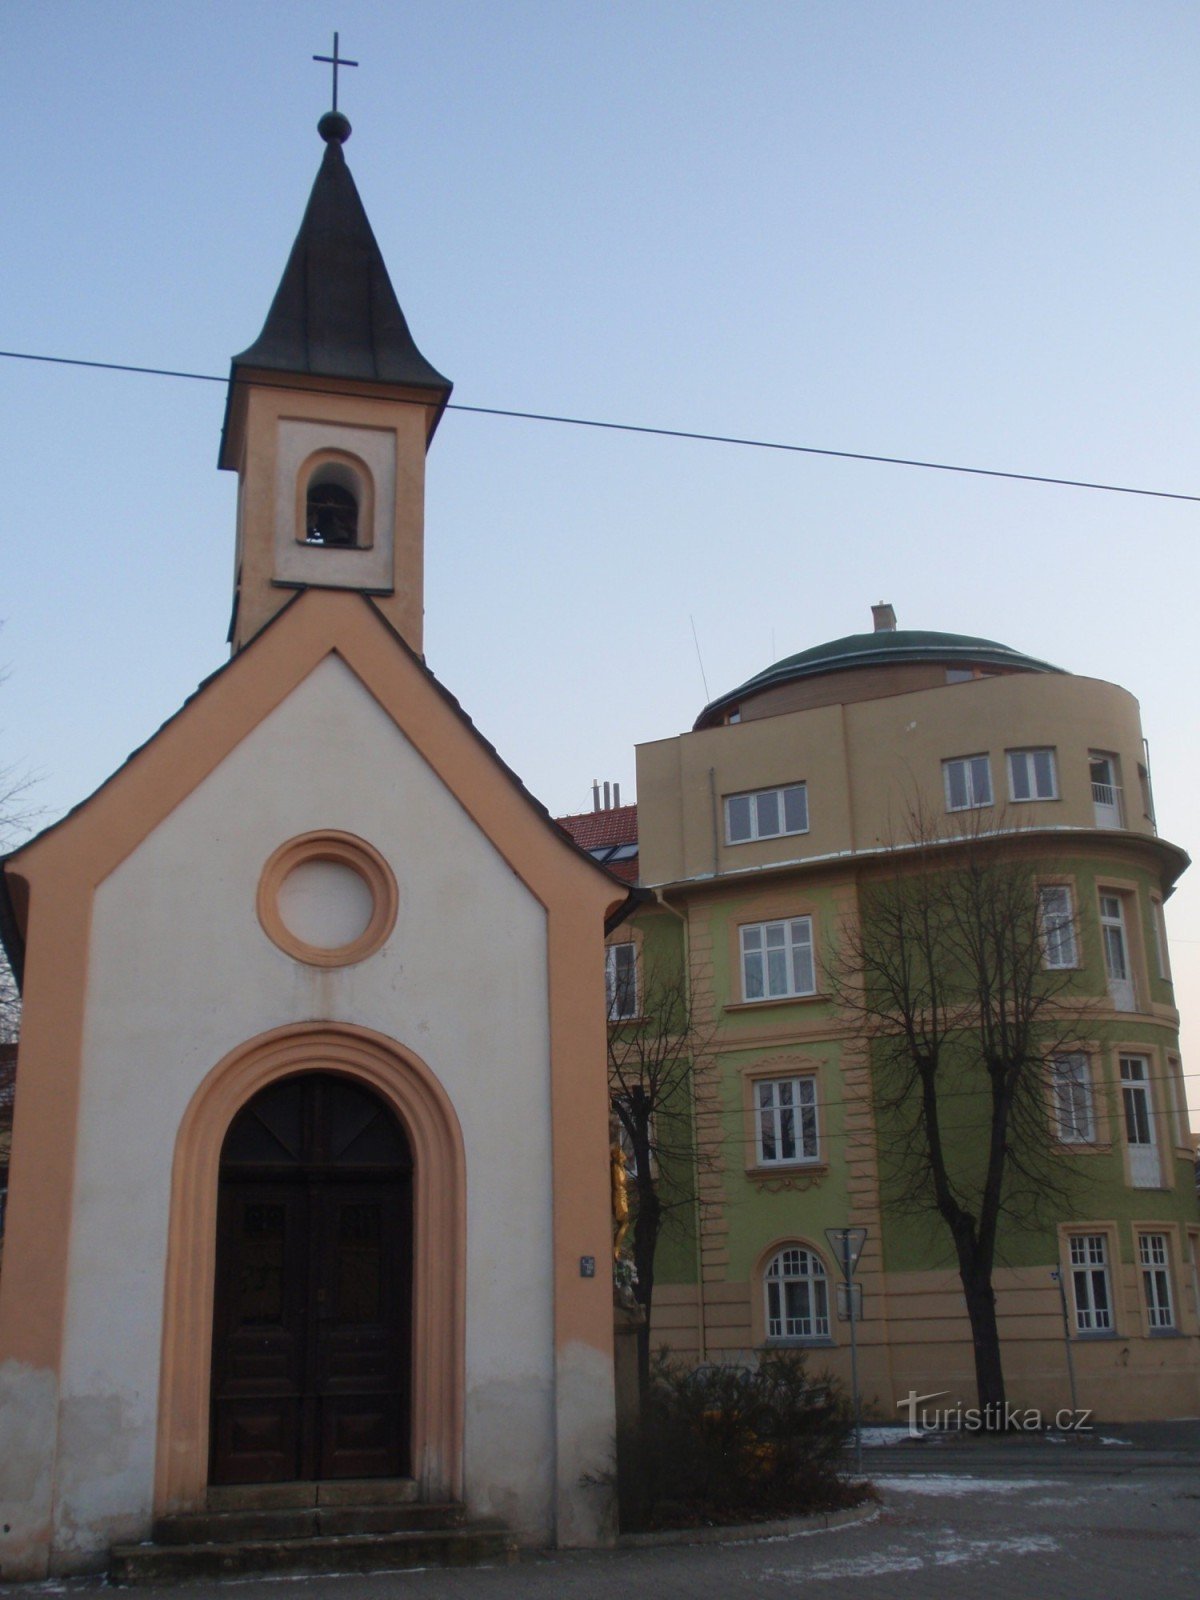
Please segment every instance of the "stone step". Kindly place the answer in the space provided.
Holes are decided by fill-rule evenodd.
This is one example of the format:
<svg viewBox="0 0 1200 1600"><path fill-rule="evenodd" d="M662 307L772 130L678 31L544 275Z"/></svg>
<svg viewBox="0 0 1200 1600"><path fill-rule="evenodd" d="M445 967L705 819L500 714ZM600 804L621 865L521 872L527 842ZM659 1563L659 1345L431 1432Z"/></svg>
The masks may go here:
<svg viewBox="0 0 1200 1600"><path fill-rule="evenodd" d="M182 1545L325 1537L398 1532L418 1529L439 1530L461 1526L466 1515L461 1504L432 1504L406 1501L380 1504L358 1503L217 1510L172 1515L155 1521L152 1541L159 1545Z"/></svg>
<svg viewBox="0 0 1200 1600"><path fill-rule="evenodd" d="M207 1507L213 1511L294 1508L327 1505L376 1505L413 1502L418 1498L418 1486L413 1478L387 1479L375 1478L210 1486L207 1492Z"/></svg>
<svg viewBox="0 0 1200 1600"><path fill-rule="evenodd" d="M515 1540L503 1528L475 1525L442 1530L418 1529L384 1533L302 1538L250 1539L228 1543L115 1545L111 1553L110 1582L122 1585L140 1585L271 1574L324 1574L389 1570L433 1566L452 1567L513 1562L518 1558Z"/></svg>

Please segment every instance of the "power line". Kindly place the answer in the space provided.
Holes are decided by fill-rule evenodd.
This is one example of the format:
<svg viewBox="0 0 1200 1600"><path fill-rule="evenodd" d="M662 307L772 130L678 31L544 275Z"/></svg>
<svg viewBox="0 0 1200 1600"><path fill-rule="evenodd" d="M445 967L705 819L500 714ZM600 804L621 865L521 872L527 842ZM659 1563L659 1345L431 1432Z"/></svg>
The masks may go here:
<svg viewBox="0 0 1200 1600"><path fill-rule="evenodd" d="M1195 503L1200 503L1200 495L1041 474L1035 474L865 452L835 449L745 436L729 435L556 414L451 402L445 409L464 413L738 447L992 478L1004 480ZM179 370L0 350L1 358L99 370L224 384L248 380ZM257 387L301 392L300 386L259 376L252 380ZM309 394L339 394L343 392L304 386L302 392Z"/></svg>

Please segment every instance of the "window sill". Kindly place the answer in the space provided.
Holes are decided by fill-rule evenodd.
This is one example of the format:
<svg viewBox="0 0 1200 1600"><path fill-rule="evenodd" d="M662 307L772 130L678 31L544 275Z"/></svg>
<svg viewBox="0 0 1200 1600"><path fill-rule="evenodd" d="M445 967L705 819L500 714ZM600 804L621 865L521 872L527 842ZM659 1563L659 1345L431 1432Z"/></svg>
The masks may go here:
<svg viewBox="0 0 1200 1600"><path fill-rule="evenodd" d="M1071 1337L1081 1342L1098 1342L1117 1340L1120 1336L1116 1330L1076 1331Z"/></svg>
<svg viewBox="0 0 1200 1600"><path fill-rule="evenodd" d="M747 845L769 843L779 839L804 837L810 833L809 827L804 829L794 830L744 839L733 840L726 837L725 844L726 848L735 849Z"/></svg>
<svg viewBox="0 0 1200 1600"><path fill-rule="evenodd" d="M1176 1327L1156 1328L1147 1330L1147 1337L1154 1339L1176 1339L1184 1337L1182 1331Z"/></svg>
<svg viewBox="0 0 1200 1600"><path fill-rule="evenodd" d="M726 1003L723 1009L727 1012L735 1012L757 1010L765 1007L780 1006L809 1005L820 1002L827 1002L830 997L824 994L815 993L811 994L770 997Z"/></svg>
<svg viewBox="0 0 1200 1600"><path fill-rule="evenodd" d="M767 1337L764 1342L764 1347L771 1350L782 1349L817 1348L836 1348L836 1342L831 1336L816 1336L812 1337Z"/></svg>
<svg viewBox="0 0 1200 1600"><path fill-rule="evenodd" d="M753 1165L743 1169L746 1179L760 1188L781 1192L815 1187L824 1179L830 1170L828 1161L823 1160Z"/></svg>

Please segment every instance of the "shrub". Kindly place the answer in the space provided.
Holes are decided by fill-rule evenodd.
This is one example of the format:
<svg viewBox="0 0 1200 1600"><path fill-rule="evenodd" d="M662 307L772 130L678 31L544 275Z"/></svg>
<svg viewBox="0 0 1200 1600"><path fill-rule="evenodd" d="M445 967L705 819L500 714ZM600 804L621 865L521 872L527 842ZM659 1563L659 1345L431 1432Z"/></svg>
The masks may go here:
<svg viewBox="0 0 1200 1600"><path fill-rule="evenodd" d="M844 1449L852 1424L850 1407L838 1384L827 1375L810 1376L803 1353L789 1351L766 1355L756 1369L740 1366L703 1366L692 1369L662 1354L655 1364L638 1423L619 1435L617 1480L620 1523L623 1530L716 1523L834 1509L862 1499L862 1486L851 1486L844 1473Z"/></svg>

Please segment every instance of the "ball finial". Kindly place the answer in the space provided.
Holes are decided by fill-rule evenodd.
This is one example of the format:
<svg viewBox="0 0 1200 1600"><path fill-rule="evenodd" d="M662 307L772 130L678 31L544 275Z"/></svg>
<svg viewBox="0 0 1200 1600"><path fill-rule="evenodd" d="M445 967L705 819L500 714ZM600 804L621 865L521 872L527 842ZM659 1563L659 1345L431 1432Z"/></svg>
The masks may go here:
<svg viewBox="0 0 1200 1600"><path fill-rule="evenodd" d="M340 111L329 111L322 116L318 124L318 133L326 143L336 142L343 143L350 137L352 129L348 118Z"/></svg>

